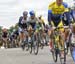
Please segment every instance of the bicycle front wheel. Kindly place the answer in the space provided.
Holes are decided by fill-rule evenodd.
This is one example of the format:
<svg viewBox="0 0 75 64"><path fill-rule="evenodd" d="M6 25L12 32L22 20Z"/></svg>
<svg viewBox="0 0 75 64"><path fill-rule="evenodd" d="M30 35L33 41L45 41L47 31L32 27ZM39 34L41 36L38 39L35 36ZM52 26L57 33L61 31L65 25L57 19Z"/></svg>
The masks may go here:
<svg viewBox="0 0 75 64"><path fill-rule="evenodd" d="M34 36L36 37L33 39L35 39L33 43L34 50L34 54L37 55L38 53L39 45L38 41L38 37Z"/></svg>
<svg viewBox="0 0 75 64"><path fill-rule="evenodd" d="M52 51L52 55L54 62L57 62L58 57L58 53L57 49L55 49Z"/></svg>

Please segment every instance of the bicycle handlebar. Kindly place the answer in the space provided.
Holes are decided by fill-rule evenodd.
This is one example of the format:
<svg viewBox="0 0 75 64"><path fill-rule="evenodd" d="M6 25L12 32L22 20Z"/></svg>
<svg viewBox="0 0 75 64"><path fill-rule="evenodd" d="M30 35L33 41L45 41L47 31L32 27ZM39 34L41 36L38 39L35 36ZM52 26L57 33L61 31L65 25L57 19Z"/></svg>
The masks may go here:
<svg viewBox="0 0 75 64"><path fill-rule="evenodd" d="M60 27L51 27L55 30L56 29L65 28L69 28L69 26L62 26Z"/></svg>

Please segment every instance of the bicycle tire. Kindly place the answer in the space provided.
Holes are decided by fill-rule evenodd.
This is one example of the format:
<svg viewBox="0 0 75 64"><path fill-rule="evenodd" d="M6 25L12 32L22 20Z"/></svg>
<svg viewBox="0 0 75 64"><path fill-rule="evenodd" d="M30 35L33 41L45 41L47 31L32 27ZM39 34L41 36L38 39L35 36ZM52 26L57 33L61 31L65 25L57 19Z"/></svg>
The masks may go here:
<svg viewBox="0 0 75 64"><path fill-rule="evenodd" d="M61 64L66 64L66 53L64 49L64 56L65 57L61 58L61 53L60 52L62 51L59 51L59 55Z"/></svg>
<svg viewBox="0 0 75 64"><path fill-rule="evenodd" d="M52 50L52 55L54 62L57 62L58 58L58 54L56 48L53 52Z"/></svg>
<svg viewBox="0 0 75 64"><path fill-rule="evenodd" d="M39 38L38 35L34 35L35 39L33 43L34 50L34 54L37 55L38 53L38 49L39 47L38 42Z"/></svg>

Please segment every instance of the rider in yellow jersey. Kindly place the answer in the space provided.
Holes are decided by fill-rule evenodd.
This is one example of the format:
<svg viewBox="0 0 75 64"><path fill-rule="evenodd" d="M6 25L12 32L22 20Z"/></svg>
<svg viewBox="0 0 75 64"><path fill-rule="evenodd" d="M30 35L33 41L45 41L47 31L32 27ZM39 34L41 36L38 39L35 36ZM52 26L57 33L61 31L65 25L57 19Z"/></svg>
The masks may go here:
<svg viewBox="0 0 75 64"><path fill-rule="evenodd" d="M62 16L62 18L65 25L69 25L70 21L69 16L70 18L68 10L68 5L67 4L62 1L64 0L56 0L56 2L54 2L48 6L48 21L50 25L52 20L54 24L54 26L58 26L60 22L62 24L59 20L59 17L60 19L62 15L66 15L66 18L68 19L64 20Z"/></svg>
<svg viewBox="0 0 75 64"><path fill-rule="evenodd" d="M56 2L54 2L51 4L49 4L48 9L48 21L50 25L57 27L62 27L65 23L65 25L69 25L70 21L70 16L68 8L68 5L64 2L62 1L64 0L56 0ZM64 17L65 15L66 19L65 21ZM63 27L62 30L64 31ZM62 18L62 22L61 20ZM51 46L52 46L52 45L51 44Z"/></svg>

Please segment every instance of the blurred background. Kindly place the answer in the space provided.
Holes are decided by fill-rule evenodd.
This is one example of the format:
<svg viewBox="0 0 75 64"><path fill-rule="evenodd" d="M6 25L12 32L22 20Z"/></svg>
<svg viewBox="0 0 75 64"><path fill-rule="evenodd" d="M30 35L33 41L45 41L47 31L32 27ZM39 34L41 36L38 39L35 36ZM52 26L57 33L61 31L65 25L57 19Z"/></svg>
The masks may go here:
<svg viewBox="0 0 75 64"><path fill-rule="evenodd" d="M47 12L49 3L53 2L54 1L56 0L0 0L0 26L7 28L11 28L10 27L15 25L18 21L19 17L21 16L23 11L26 10L30 11L31 10L35 10L36 12L36 14L37 16L41 14L41 16L42 14L44 18L46 23L47 23ZM73 6L74 0L65 0L63 1L68 2L68 4L71 8Z"/></svg>

